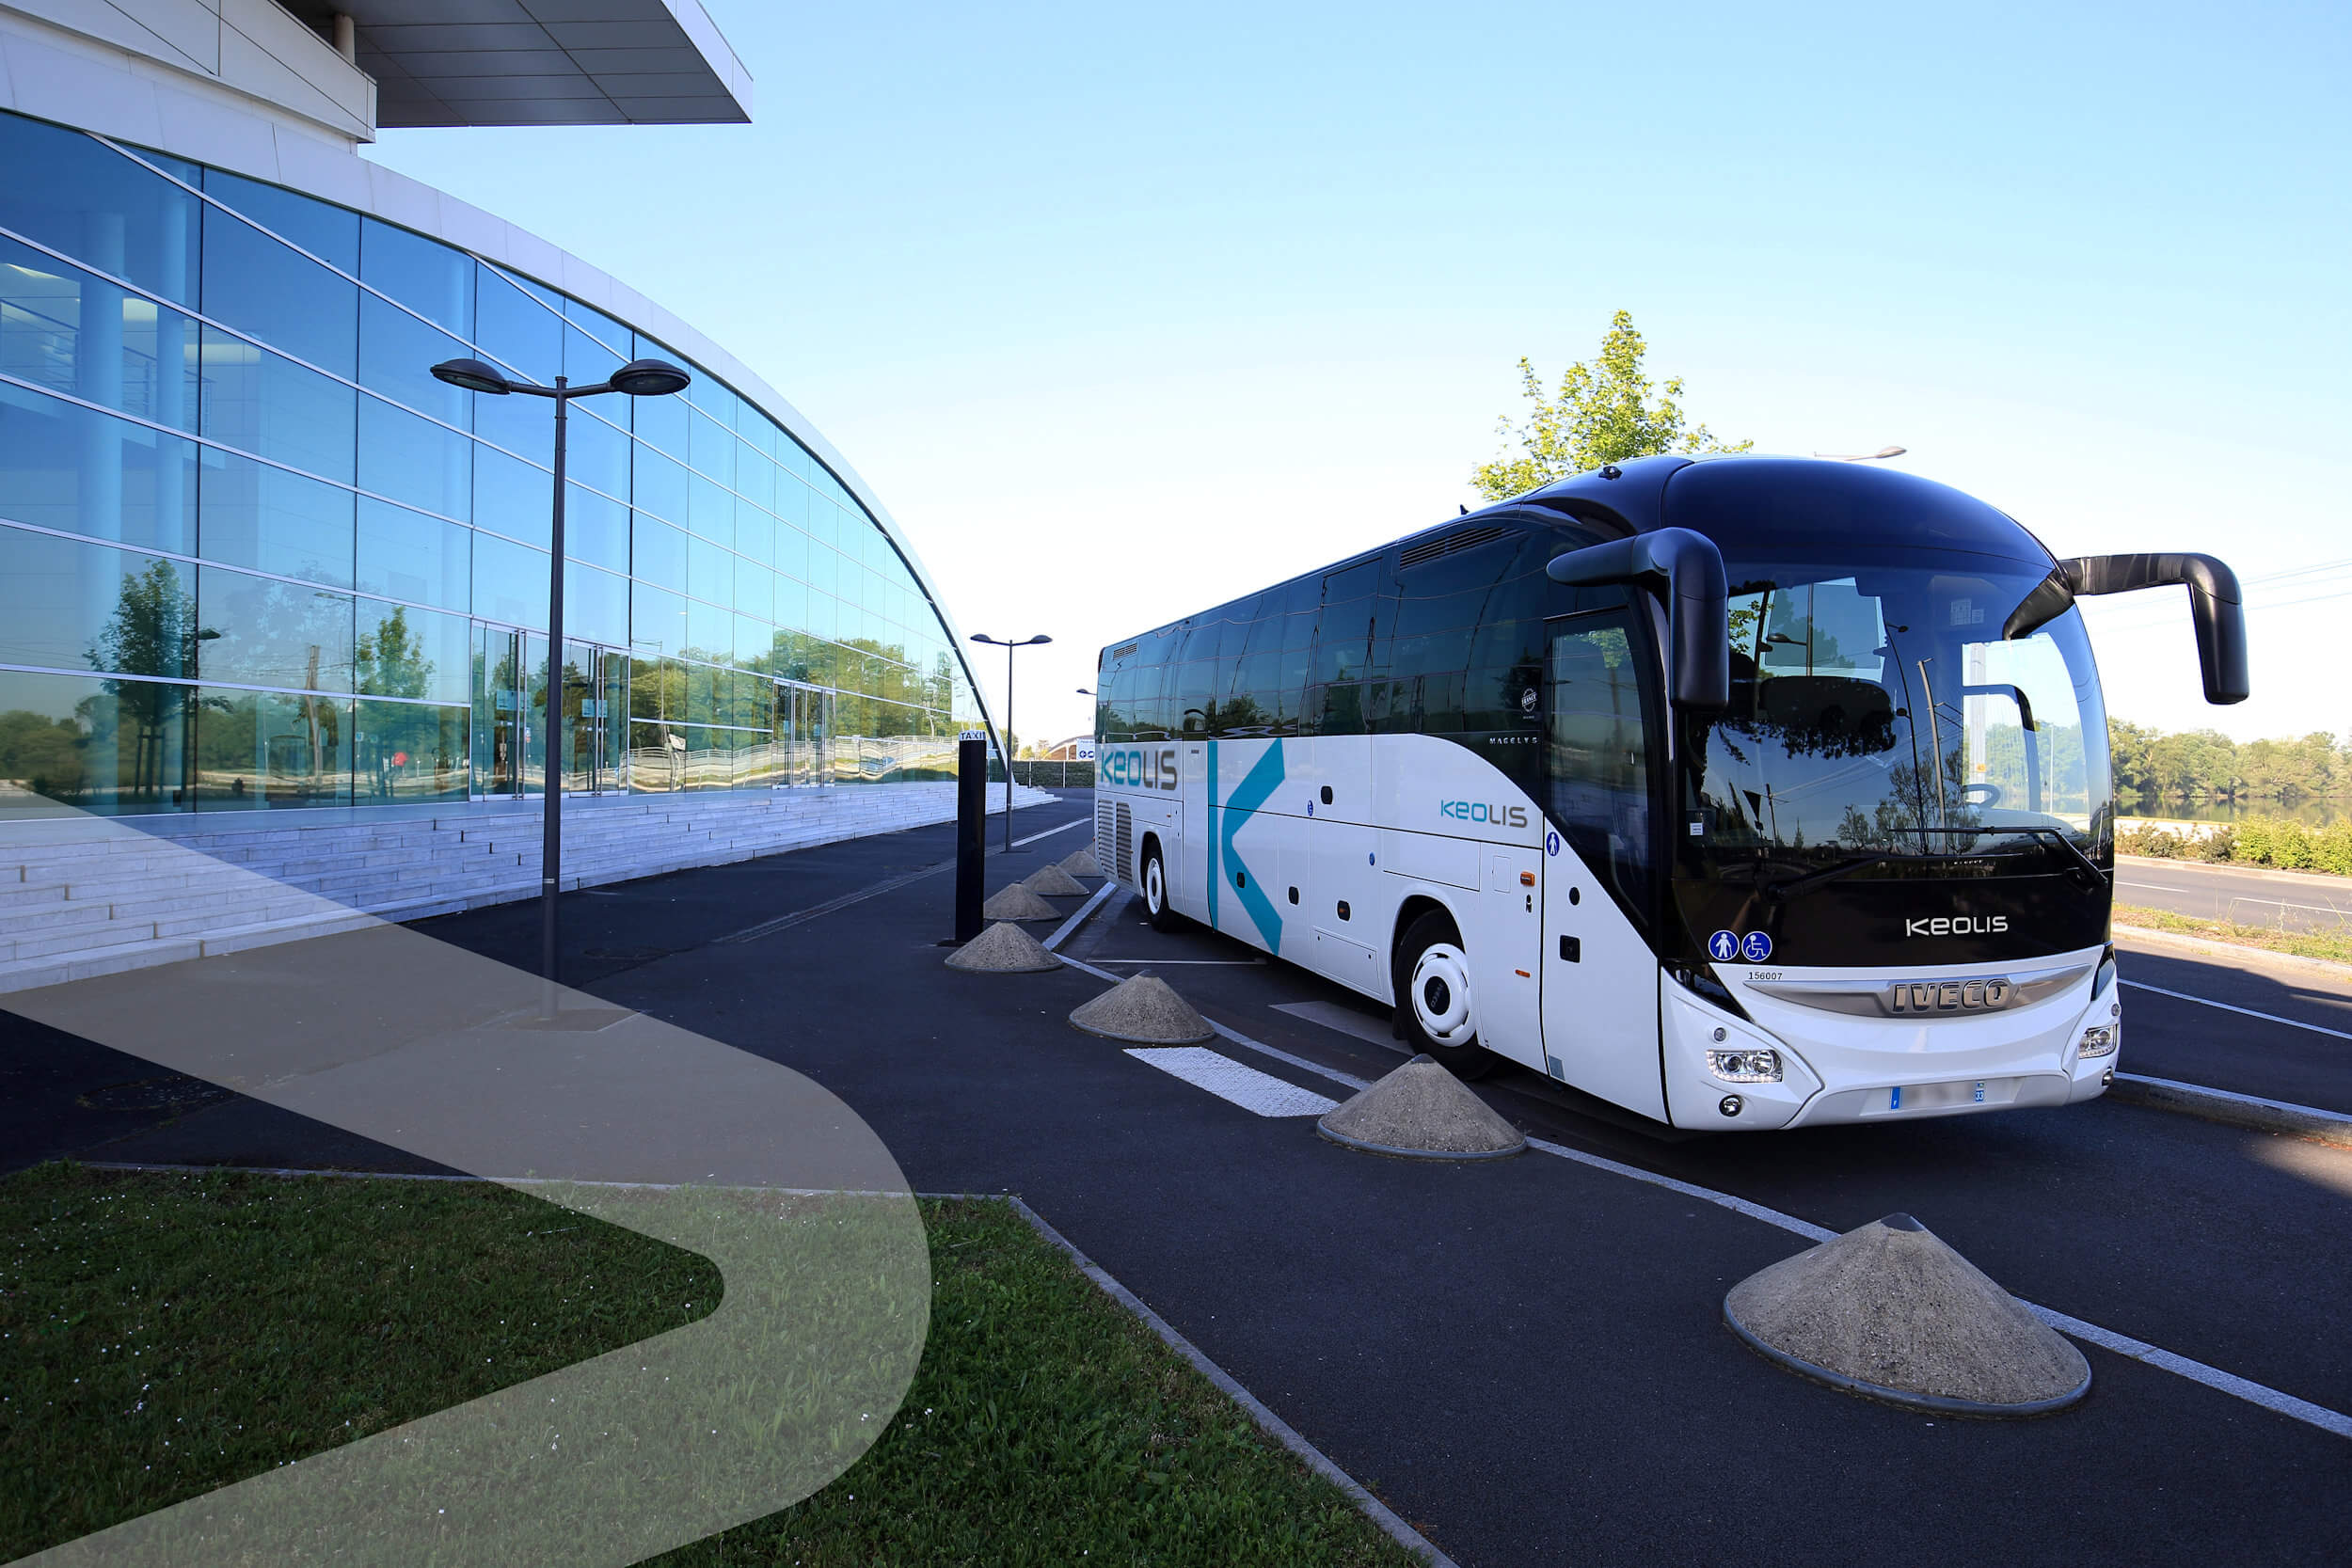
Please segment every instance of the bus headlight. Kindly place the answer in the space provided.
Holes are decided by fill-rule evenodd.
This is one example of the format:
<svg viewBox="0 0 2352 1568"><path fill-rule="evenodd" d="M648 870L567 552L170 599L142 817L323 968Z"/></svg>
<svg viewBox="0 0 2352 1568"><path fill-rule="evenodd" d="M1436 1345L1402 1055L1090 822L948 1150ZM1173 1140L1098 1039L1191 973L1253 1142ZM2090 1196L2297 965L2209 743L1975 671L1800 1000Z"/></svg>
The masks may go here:
<svg viewBox="0 0 2352 1568"><path fill-rule="evenodd" d="M1722 1081L1732 1083L1779 1083L1783 1077L1782 1063L1776 1051L1765 1048L1744 1048L1728 1050L1710 1050L1706 1053L1710 1072Z"/></svg>
<svg viewBox="0 0 2352 1568"><path fill-rule="evenodd" d="M2106 1056L2113 1052L2116 1044L2114 1030L2106 1026L2093 1026L2084 1030L2077 1053L2081 1059L2089 1059Z"/></svg>

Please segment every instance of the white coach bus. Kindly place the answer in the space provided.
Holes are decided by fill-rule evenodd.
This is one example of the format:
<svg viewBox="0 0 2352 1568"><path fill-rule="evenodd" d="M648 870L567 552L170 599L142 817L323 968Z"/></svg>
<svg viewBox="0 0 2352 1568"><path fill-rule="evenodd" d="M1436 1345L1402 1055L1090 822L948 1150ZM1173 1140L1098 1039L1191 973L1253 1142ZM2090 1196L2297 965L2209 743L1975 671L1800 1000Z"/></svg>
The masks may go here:
<svg viewBox="0 0 2352 1568"><path fill-rule="evenodd" d="M1163 926L1192 919L1394 1007L1399 1037L1470 1077L1502 1058L1677 1127L1757 1130L2065 1103L2097 1096L2111 1080L2121 1034L2110 918L2113 816L2105 707L2075 596L2186 584L2208 702L2240 702L2248 690L2239 590L2227 566L2198 554L2056 559L2010 516L1951 488L1865 465L1781 459L1653 457L1564 481L1104 649L1098 670L1096 855Z"/></svg>

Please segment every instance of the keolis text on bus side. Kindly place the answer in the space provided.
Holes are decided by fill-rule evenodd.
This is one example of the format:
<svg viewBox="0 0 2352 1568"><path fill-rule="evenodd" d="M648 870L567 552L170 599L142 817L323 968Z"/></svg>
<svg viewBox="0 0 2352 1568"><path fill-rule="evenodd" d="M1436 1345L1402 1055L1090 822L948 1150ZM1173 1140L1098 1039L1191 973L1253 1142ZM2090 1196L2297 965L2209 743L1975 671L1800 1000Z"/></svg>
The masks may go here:
<svg viewBox="0 0 2352 1568"><path fill-rule="evenodd" d="M1145 748L1120 748L1104 752L1099 764L1104 783L1134 787L1173 790L1177 788L1176 748L1168 747L1155 750Z"/></svg>

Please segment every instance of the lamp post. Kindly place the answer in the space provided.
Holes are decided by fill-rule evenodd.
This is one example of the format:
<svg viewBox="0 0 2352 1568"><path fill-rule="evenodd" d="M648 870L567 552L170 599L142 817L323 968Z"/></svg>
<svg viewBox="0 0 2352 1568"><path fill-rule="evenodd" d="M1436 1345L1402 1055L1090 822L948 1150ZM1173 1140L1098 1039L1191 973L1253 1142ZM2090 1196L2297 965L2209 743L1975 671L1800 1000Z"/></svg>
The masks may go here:
<svg viewBox="0 0 2352 1568"><path fill-rule="evenodd" d="M553 399L555 423L548 627L548 662L545 719L546 768L544 784L541 949L542 1017L551 1019L556 1011L556 987L560 981L558 947L558 895L560 888L561 711L564 660L564 597L566 430L569 401L616 391L631 397L668 395L683 390L691 381L687 372L659 359L640 358L619 367L605 382L573 388L562 375L549 387L512 380L480 359L457 358L433 365L432 375L445 383L485 395L520 394Z"/></svg>
<svg viewBox="0 0 2352 1568"><path fill-rule="evenodd" d="M996 639L986 634L973 634L971 641L1007 648L1008 676L1005 753L1008 772L1005 820L1005 850L1009 853L1012 846L1011 832L1012 825L1013 758L1011 752L1013 705L1013 650L1021 647L1051 643L1051 636L1041 634L1016 641Z"/></svg>

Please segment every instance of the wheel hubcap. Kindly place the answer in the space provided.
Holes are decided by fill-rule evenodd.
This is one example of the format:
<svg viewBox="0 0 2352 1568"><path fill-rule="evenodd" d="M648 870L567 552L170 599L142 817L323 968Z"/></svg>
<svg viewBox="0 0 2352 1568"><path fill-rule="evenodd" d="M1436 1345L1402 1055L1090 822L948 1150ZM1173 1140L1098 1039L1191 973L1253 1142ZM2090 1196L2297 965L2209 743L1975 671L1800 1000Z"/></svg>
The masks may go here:
<svg viewBox="0 0 2352 1568"><path fill-rule="evenodd" d="M1439 1045L1449 1047L1467 1045L1476 1037L1466 956L1460 948L1449 943L1437 943L1423 950L1415 962L1410 991L1417 1023L1426 1037Z"/></svg>
<svg viewBox="0 0 2352 1568"><path fill-rule="evenodd" d="M1148 903L1154 913L1162 908L1163 892L1163 878L1160 863L1155 860L1146 869L1146 891Z"/></svg>

